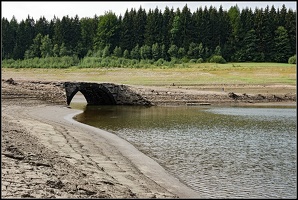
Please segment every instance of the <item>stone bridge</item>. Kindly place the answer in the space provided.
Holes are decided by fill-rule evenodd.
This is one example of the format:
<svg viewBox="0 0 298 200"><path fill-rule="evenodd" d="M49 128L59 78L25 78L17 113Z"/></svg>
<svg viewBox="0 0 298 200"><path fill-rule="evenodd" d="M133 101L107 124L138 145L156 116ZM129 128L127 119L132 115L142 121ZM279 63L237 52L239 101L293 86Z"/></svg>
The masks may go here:
<svg viewBox="0 0 298 200"><path fill-rule="evenodd" d="M129 86L122 85L118 85L111 83L99 83L77 82L65 82L64 85L66 92L67 102L68 106L75 95L79 90L83 94L86 100L88 105L143 105L150 106L153 104L129 88Z"/></svg>

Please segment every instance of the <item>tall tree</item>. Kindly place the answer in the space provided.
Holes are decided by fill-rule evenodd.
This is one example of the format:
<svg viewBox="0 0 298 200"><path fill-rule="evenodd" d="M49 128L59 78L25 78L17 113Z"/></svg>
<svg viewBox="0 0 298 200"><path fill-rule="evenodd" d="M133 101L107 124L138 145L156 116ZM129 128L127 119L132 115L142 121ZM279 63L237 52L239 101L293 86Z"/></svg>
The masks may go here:
<svg viewBox="0 0 298 200"><path fill-rule="evenodd" d="M179 40L179 37L182 29L181 27L180 16L176 15L174 18L172 25L172 27L170 31L171 35L171 46L173 45L180 46L181 42L181 40Z"/></svg>
<svg viewBox="0 0 298 200"><path fill-rule="evenodd" d="M16 40L13 51L13 59L22 59L24 58L24 54L26 50L27 50L29 46L28 42L28 38L26 37L26 33L25 22L23 19L20 23L16 32Z"/></svg>
<svg viewBox="0 0 298 200"><path fill-rule="evenodd" d="M275 61L277 62L281 62L285 63L287 62L289 57L292 56L291 53L291 47L289 41L287 30L282 26L279 26L275 32L274 43L275 41Z"/></svg>
<svg viewBox="0 0 298 200"><path fill-rule="evenodd" d="M285 21L286 21L285 26L284 26L288 33L290 46L291 48L291 53L292 55L296 54L296 42L297 18L297 14L295 10L295 12L291 9L289 9L285 17L286 18Z"/></svg>
<svg viewBox="0 0 298 200"><path fill-rule="evenodd" d="M121 32L120 39L120 46L122 49L126 49L129 51L130 51L135 47L137 43L135 42L134 27L133 21L135 14L135 10L132 9L129 13L127 9L126 11L123 18L121 22L121 29L120 34Z"/></svg>
<svg viewBox="0 0 298 200"><path fill-rule="evenodd" d="M141 6L135 15L134 13L133 22L134 32L135 44L140 44L138 45L143 46L145 38L145 29L147 17L145 9L141 9L143 8Z"/></svg>
<svg viewBox="0 0 298 200"><path fill-rule="evenodd" d="M193 36L194 38L193 30L194 26L193 25L192 18L192 14L186 4L183 8L180 16L181 28L181 32L180 39L182 42L181 47L182 47L186 50L187 50L189 46L192 41Z"/></svg>
<svg viewBox="0 0 298 200"><path fill-rule="evenodd" d="M105 15L100 16L97 30L97 34L95 40L95 44L97 48L98 49L102 49L109 45L110 45L110 49L114 49L117 45L117 41L119 36L119 23L117 17L114 13L110 12L106 12Z"/></svg>
<svg viewBox="0 0 298 200"><path fill-rule="evenodd" d="M97 22L96 18L81 18L80 22L81 28L81 39L80 41L82 45L82 49L81 50L84 57L90 49L91 52L93 49L93 40L95 37L97 30L98 20Z"/></svg>
<svg viewBox="0 0 298 200"><path fill-rule="evenodd" d="M63 29L61 24L61 20L58 18L54 17L54 20L50 22L52 22L54 24L53 29L53 43L58 45L61 46L64 41L64 36Z"/></svg>
<svg viewBox="0 0 298 200"><path fill-rule="evenodd" d="M52 50L53 48L51 38L50 40L49 35L46 35L42 38L41 43L40 49L41 55L43 58L52 56L53 54L52 55Z"/></svg>
<svg viewBox="0 0 298 200"><path fill-rule="evenodd" d="M197 43L203 42L202 41L202 32L201 34L200 30L202 26L202 21L203 11L201 6L200 8L195 11L192 16L193 27L193 31L194 37L192 38L192 42Z"/></svg>
<svg viewBox="0 0 298 200"><path fill-rule="evenodd" d="M255 24L254 28L256 33L257 39L259 40L258 47L258 53L259 51L262 55L261 59L257 61L263 62L265 61L266 43L264 39L264 35L268 34L266 32L264 21L264 13L263 8L260 9L256 8L255 11Z"/></svg>
<svg viewBox="0 0 298 200"><path fill-rule="evenodd" d="M170 44L171 32L170 34L171 26L174 18L174 14L173 7L170 11L166 5L166 7L163 14L162 27L162 39L161 44L165 45L164 49L168 49L171 43Z"/></svg>
<svg viewBox="0 0 298 200"><path fill-rule="evenodd" d="M70 32L72 32L72 36L70 40L70 48L74 50L73 51L74 54L80 56L78 57L82 57L83 52L84 54L83 46L81 42L81 27L80 20L77 14L73 19L72 17L70 21L70 25L71 29Z"/></svg>
<svg viewBox="0 0 298 200"><path fill-rule="evenodd" d="M240 38L239 35L241 31L241 16L243 12L243 10L241 14L239 8L236 4L236 6L231 6L227 13L229 17L230 29L231 33L226 43L225 48L225 54L226 54L225 58L228 60L234 60L235 58L235 52L241 48L241 46L240 41L244 38Z"/></svg>
<svg viewBox="0 0 298 200"><path fill-rule="evenodd" d="M244 62L248 61L252 62L251 61L255 62L259 60L260 58L260 54L257 50L258 46L257 47L258 42L258 38L257 37L254 29L251 29L251 30L247 32L243 41L241 50L237 52L238 56L238 61Z"/></svg>
<svg viewBox="0 0 298 200"><path fill-rule="evenodd" d="M140 55L142 59L151 59L152 57L151 47L147 45L143 45L140 49Z"/></svg>
<svg viewBox="0 0 298 200"><path fill-rule="evenodd" d="M155 61L159 59L160 57L161 59L161 51L160 47L158 43L156 43L152 45L152 57Z"/></svg>
<svg viewBox="0 0 298 200"><path fill-rule="evenodd" d="M178 47L177 46L173 44L173 46L172 44L168 50L168 54L169 54L171 58L177 58L178 56Z"/></svg>
<svg viewBox="0 0 298 200"><path fill-rule="evenodd" d="M210 19L210 15L209 11L210 10L214 9L211 6L209 10L208 10L206 6L205 7L202 14L202 21L201 26L199 32L201 33L202 37L202 41L204 45L204 46L209 47L209 50L212 46L212 41L213 37L212 30L212 23Z"/></svg>
<svg viewBox="0 0 298 200"><path fill-rule="evenodd" d="M151 46L155 43L161 43L162 39L162 16L161 11L157 8L153 11L150 9L148 14L147 17L147 22L145 28L145 44L149 46Z"/></svg>
<svg viewBox="0 0 298 200"><path fill-rule="evenodd" d="M30 46L33 42L34 37L34 29L35 23L33 18L30 18L29 14L27 18L24 22L24 20L22 20L18 27L16 34L16 42L14 48L14 59L23 59L24 57L25 52Z"/></svg>
<svg viewBox="0 0 298 200"><path fill-rule="evenodd" d="M49 25L50 25L49 23L44 16L42 17L40 17L39 20L36 21L35 26L35 36L40 33L42 35L48 35L49 33Z"/></svg>
<svg viewBox="0 0 298 200"><path fill-rule="evenodd" d="M223 6L220 6L218 14L218 21L217 26L219 30L218 40L218 44L219 46L223 46L225 44L232 33L231 29L231 24L229 20L229 17L227 11L224 11L222 7Z"/></svg>
<svg viewBox="0 0 298 200"><path fill-rule="evenodd" d="M42 43L43 35L40 33L38 33L36 37L33 39L33 43L30 47L30 48L26 50L26 54L25 58L32 58L36 57L40 58L41 56L41 52L40 48Z"/></svg>
<svg viewBox="0 0 298 200"><path fill-rule="evenodd" d="M213 50L213 49L217 48L216 47L219 43L220 37L220 33L221 35L219 28L218 29L218 24L219 20L218 13L215 7L210 6L209 11L209 18L210 26L209 33L207 33L206 37L208 38L209 44L209 48Z"/></svg>
<svg viewBox="0 0 298 200"><path fill-rule="evenodd" d="M140 53L140 48L138 44L131 50L131 55L130 55L132 59L136 59L139 60L141 58Z"/></svg>
<svg viewBox="0 0 298 200"><path fill-rule="evenodd" d="M14 17L13 18L10 22L6 19L8 18L2 18L2 23L1 21L2 27L2 38L1 42L2 50L2 59L5 58L12 58L13 56L13 49L15 45L15 39L17 27L18 26L16 21Z"/></svg>

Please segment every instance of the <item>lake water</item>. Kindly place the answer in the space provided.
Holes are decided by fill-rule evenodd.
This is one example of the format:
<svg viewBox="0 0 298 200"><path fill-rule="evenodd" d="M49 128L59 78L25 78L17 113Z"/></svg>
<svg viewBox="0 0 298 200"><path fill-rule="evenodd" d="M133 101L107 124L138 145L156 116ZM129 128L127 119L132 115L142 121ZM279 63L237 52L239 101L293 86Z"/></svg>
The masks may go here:
<svg viewBox="0 0 298 200"><path fill-rule="evenodd" d="M297 129L296 108L246 107L183 106L177 107L151 107L125 106L85 106L81 104L72 104L72 107L86 110L81 114L76 116L76 120L111 132L128 141L141 151L155 160L168 171L200 194L199 198L297 198Z"/></svg>

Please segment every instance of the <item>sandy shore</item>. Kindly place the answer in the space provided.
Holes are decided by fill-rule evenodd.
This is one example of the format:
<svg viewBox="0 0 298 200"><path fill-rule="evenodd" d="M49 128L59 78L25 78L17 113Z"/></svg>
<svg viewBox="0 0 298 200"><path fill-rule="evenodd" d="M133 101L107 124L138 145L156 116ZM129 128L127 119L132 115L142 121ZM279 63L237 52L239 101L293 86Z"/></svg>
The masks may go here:
<svg viewBox="0 0 298 200"><path fill-rule="evenodd" d="M159 164L139 151L133 145L111 133L74 121L72 117L82 111L68 108L65 102L66 98L60 82L24 82L15 80L15 82L2 81L2 126L1 135L2 143L1 147L2 181L2 198L20 198L24 197L41 198L182 198L201 197L197 193L166 172ZM153 88L137 87L139 92L157 102L168 102L172 103L177 101L185 103L185 98L191 98L200 99L196 102L203 102L218 97L227 103L234 102L225 92L198 91L190 90L162 88ZM272 103L296 105L296 93L286 101Z"/></svg>

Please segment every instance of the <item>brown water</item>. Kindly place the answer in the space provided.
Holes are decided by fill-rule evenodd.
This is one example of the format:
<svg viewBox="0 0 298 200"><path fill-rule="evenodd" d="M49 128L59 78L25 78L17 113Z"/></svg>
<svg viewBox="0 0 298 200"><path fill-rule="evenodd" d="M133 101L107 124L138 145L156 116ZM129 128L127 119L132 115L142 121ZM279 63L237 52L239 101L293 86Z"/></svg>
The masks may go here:
<svg viewBox="0 0 298 200"><path fill-rule="evenodd" d="M201 198L297 198L297 192L297 131L296 108L248 107L182 107L152 107L148 108L133 106L86 106L82 104L72 104L72 107L86 110L81 114L76 116L76 120L114 133L130 142L140 150L159 163L172 174L199 193Z"/></svg>

